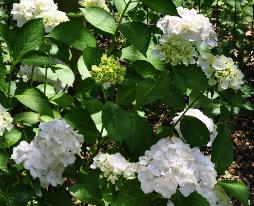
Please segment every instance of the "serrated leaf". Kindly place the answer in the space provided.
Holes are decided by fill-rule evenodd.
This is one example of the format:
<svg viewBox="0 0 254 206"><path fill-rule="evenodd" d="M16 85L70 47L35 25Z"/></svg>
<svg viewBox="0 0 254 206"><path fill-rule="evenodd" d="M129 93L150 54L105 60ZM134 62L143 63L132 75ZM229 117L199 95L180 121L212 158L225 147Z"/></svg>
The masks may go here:
<svg viewBox="0 0 254 206"><path fill-rule="evenodd" d="M74 21L70 21L70 22L63 23L56 27L48 36L49 37L65 43L72 46L77 49L81 51L82 51L87 47L96 47L96 40L94 36L83 26L79 23Z"/></svg>
<svg viewBox="0 0 254 206"><path fill-rule="evenodd" d="M16 97L20 103L21 103L27 107L43 115L47 115L51 116L52 114L52 110L50 104L48 100L45 96L39 89L35 88L30 88L26 90L21 94L20 95L16 95Z"/></svg>
<svg viewBox="0 0 254 206"><path fill-rule="evenodd" d="M103 111L102 120L103 124L107 131L109 136L116 141L125 144L131 155L136 157L139 155L143 154L146 149L152 144L152 131L146 119L141 117L137 114L129 113L116 104L112 102L107 102Z"/></svg>
<svg viewBox="0 0 254 206"><path fill-rule="evenodd" d="M100 179L100 174L96 171L94 171L87 174L80 174L76 185L70 187L69 190L72 195L84 203L96 204L97 205L102 205L102 191L101 191L99 183Z"/></svg>
<svg viewBox="0 0 254 206"><path fill-rule="evenodd" d="M184 197L180 192L178 192L172 196L171 199L175 206L210 206L206 199L196 192L192 193L188 197Z"/></svg>
<svg viewBox="0 0 254 206"><path fill-rule="evenodd" d="M206 146L210 139L210 133L208 129L204 123L198 119L194 117L190 116L184 116L182 120L181 118L180 125L180 129L183 136L187 143L190 144L191 147L197 147L202 148Z"/></svg>
<svg viewBox="0 0 254 206"><path fill-rule="evenodd" d="M59 93L55 95L50 98L50 102L51 102L57 105L65 108L70 106L73 102L73 97L67 93Z"/></svg>
<svg viewBox="0 0 254 206"><path fill-rule="evenodd" d="M81 10L85 17L87 21L95 27L105 32L113 34L115 33L117 27L116 22L112 15L103 9L98 7L87 7L89 8L81 9Z"/></svg>
<svg viewBox="0 0 254 206"><path fill-rule="evenodd" d="M151 34L149 29L148 26L140 22L130 22L122 24L118 27L121 32L129 42L139 50L142 54L146 56L147 49L148 49L151 37Z"/></svg>
<svg viewBox="0 0 254 206"><path fill-rule="evenodd" d="M14 122L15 124L20 123L31 124L29 125L35 124L39 122L39 117L41 116L37 113L33 112L22 112L24 113L19 113L14 116Z"/></svg>
<svg viewBox="0 0 254 206"><path fill-rule="evenodd" d="M86 48L83 52L83 59L88 70L91 70L92 65L99 65L100 61L101 63L101 58L103 54L102 50L98 48L88 48L90 47Z"/></svg>
<svg viewBox="0 0 254 206"><path fill-rule="evenodd" d="M246 206L248 205L249 196L249 192L246 186L243 182L239 181L229 180L226 180L218 182L218 186L219 185L224 189L227 194L234 197Z"/></svg>
<svg viewBox="0 0 254 206"><path fill-rule="evenodd" d="M33 50L37 50L41 44L43 40L44 34L44 28L43 24L42 19L35 19L28 22L21 28L17 31L15 31L15 39L12 40L16 43L12 43L13 47L12 49L14 58L16 60L20 59L28 52Z"/></svg>
<svg viewBox="0 0 254 206"><path fill-rule="evenodd" d="M126 6L126 4L131 0L113 0L114 3L119 13L122 13L124 9ZM127 12L133 9L137 6L138 3L136 2L132 2L132 4L131 2L126 10L126 12Z"/></svg>
<svg viewBox="0 0 254 206"><path fill-rule="evenodd" d="M34 52L30 53L29 53L24 56L23 57L21 61L22 63L27 65L42 66L48 66L53 64L54 63L53 58L46 55L42 53Z"/></svg>
<svg viewBox="0 0 254 206"><path fill-rule="evenodd" d="M71 126L76 129L79 130L80 133L84 135L84 141L87 143L92 144L96 142L96 140L100 135L100 134L95 125L90 115L86 110L76 108L78 109L73 109L66 113L65 117L64 117Z"/></svg>
<svg viewBox="0 0 254 206"><path fill-rule="evenodd" d="M217 130L218 132L218 134L214 142L213 141L212 152L212 162L215 163L215 168L219 176L220 175L221 175L225 173L225 172L232 163L233 161L233 145L230 136L230 131L228 127L227 123L220 123Z"/></svg>
<svg viewBox="0 0 254 206"><path fill-rule="evenodd" d="M18 130L15 128L10 131L6 132L2 138L1 136L0 143L0 148L4 149L7 148L8 148L16 144L21 138L22 133Z"/></svg>
<svg viewBox="0 0 254 206"><path fill-rule="evenodd" d="M172 0L142 0L143 4L147 6L149 8L157 12L173 16L178 16L178 11L177 13L176 7Z"/></svg>
<svg viewBox="0 0 254 206"><path fill-rule="evenodd" d="M9 158L9 154L6 152L0 151L0 170L7 170L8 169L7 165Z"/></svg>

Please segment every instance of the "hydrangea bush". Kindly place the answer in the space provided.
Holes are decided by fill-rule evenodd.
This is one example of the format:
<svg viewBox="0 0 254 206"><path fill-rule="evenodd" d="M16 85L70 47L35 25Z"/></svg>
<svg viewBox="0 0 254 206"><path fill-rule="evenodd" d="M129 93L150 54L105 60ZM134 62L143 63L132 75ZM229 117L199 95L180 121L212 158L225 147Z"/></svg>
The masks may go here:
<svg viewBox="0 0 254 206"><path fill-rule="evenodd" d="M214 27L208 18L194 9L178 7L170 0L86 0L70 2L47 0L21 0L17 2L11 0L6 3L10 8L8 21L0 25L1 48L0 89L0 206L60 205L69 206L73 205L154 206L185 206L223 206L232 205L231 198L235 198L244 205L248 205L248 189L242 181L226 180L224 174L233 161L233 148L230 136L231 129L229 122L230 116L245 110L250 111L252 107L241 90L245 83L244 76L237 64L228 54L219 54L216 48L219 44ZM159 118L162 111L168 121L159 121L151 119L151 114Z"/></svg>

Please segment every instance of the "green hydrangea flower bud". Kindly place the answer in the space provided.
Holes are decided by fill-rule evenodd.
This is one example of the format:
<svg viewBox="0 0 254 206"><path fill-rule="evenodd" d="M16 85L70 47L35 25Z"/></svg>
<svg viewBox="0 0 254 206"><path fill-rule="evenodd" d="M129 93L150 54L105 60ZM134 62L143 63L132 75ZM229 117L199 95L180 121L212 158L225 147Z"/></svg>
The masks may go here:
<svg viewBox="0 0 254 206"><path fill-rule="evenodd" d="M117 59L113 56L108 57L105 53L101 58L101 64L100 62L99 66L93 65L92 68L91 74L96 83L102 85L104 88L105 89L109 88L112 84L120 84L123 82L126 71L126 68L119 63L118 59Z"/></svg>

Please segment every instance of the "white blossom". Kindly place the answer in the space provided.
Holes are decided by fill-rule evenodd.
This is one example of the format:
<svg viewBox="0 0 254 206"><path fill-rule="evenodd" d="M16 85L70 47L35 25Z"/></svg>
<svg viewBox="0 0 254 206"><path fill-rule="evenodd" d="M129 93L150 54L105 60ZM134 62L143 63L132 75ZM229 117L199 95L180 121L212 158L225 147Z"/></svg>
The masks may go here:
<svg viewBox="0 0 254 206"><path fill-rule="evenodd" d="M211 206L215 206L217 199L213 190L216 183L216 172L214 169L214 165L209 158L203 155L198 148L190 148L189 145L183 143L181 139L174 137L172 138L165 138L160 140L147 151L146 150L145 155L139 158L138 178L141 183L141 188L144 193L150 193L154 191L160 194L165 198L170 198L176 191L179 187L179 191L186 197L189 196L192 192L196 191L209 201Z"/></svg>
<svg viewBox="0 0 254 206"><path fill-rule="evenodd" d="M60 24L60 23L65 22L69 20L65 13L58 10L57 4L55 4L53 0L20 0L20 3L14 3L13 6L11 13L13 15L13 19L17 21L17 25L18 27L22 27L25 23L32 19L42 18L46 32L51 32L53 28Z"/></svg>
<svg viewBox="0 0 254 206"><path fill-rule="evenodd" d="M51 185L55 187L56 186L63 183L62 173L67 166L74 163L76 159L75 154L79 155L81 151L81 145L80 145L83 141L83 136L76 133L64 120L56 119L50 122L42 123L41 122L39 126L40 130L38 134L30 144L25 141L20 142L18 146L13 149L13 153L11 157L18 164L22 164L25 169L29 170L32 177L35 178L39 178L42 187L45 188Z"/></svg>
<svg viewBox="0 0 254 206"><path fill-rule="evenodd" d="M113 154L111 155L107 153L100 153L93 158L93 163L90 167L93 169L99 168L103 173L104 177L105 177L113 184L115 184L115 181L119 178L117 177L122 176L127 179L134 179L136 175L135 176L137 169L137 164L128 162L120 153Z"/></svg>
<svg viewBox="0 0 254 206"><path fill-rule="evenodd" d="M10 131L13 127L12 121L13 123L13 118L11 116L9 112L7 112L7 111L0 103L0 137L4 134L5 130Z"/></svg>
<svg viewBox="0 0 254 206"><path fill-rule="evenodd" d="M176 35L182 36L184 38L189 41L193 42L198 47L205 47L203 46L212 47L216 47L217 45L217 36L212 24L210 22L208 18L203 15L198 13L194 8L190 10L182 7L178 7L177 10L180 17L172 16L167 15L159 20L157 24L157 27L161 29L165 35L169 36Z"/></svg>
<svg viewBox="0 0 254 206"><path fill-rule="evenodd" d="M216 125L214 123L212 119L203 114L203 112L198 109L194 109L190 108L185 114L185 116L189 116L194 117L198 119L205 124L207 128L210 133L210 140L207 146L212 146L212 144L216 137L218 133L216 129ZM179 137L183 138L183 136L180 129L180 123L179 121L175 127L175 128L179 136ZM182 112L177 114L177 116L173 118L173 122L176 123L182 115L184 112L184 111ZM193 138L195 138L194 136Z"/></svg>
<svg viewBox="0 0 254 206"><path fill-rule="evenodd" d="M243 74L238 68L236 64L234 62L232 58L227 57L223 55L219 56L214 56L210 54L201 54L199 58L198 65L200 65L203 71L208 79L209 86L213 86L217 85L219 91L225 90L229 88L231 88L235 90L239 90L244 82L243 79L244 75Z"/></svg>

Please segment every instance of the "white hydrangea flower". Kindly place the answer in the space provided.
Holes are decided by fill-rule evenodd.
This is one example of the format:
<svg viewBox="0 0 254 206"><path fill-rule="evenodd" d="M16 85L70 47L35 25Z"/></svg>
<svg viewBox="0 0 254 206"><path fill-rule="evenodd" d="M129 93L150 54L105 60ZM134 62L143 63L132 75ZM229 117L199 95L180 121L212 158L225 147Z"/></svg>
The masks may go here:
<svg viewBox="0 0 254 206"><path fill-rule="evenodd" d="M214 123L212 119L203 114L203 112L198 109L194 109L190 108L185 114L185 116L189 116L194 117L198 119L205 124L207 128L210 133L210 140L208 144L206 145L210 147L215 139L218 133L216 129L216 125ZM175 127L176 130L179 136L179 137L183 138L183 136L180 129L180 122L178 122L178 123ZM182 112L177 114L177 116L173 118L173 122L176 123L182 115L184 112L184 111Z"/></svg>
<svg viewBox="0 0 254 206"><path fill-rule="evenodd" d="M155 48L153 51L154 56L156 56L163 61L170 64L175 65L183 64L187 66L187 65L196 63L196 59L198 56L198 54L195 48L190 41L186 40L186 39L179 35L170 35L172 36L163 35L161 39L160 40L160 44L155 46Z"/></svg>
<svg viewBox="0 0 254 206"><path fill-rule="evenodd" d="M78 2L80 3L80 5L87 8L87 7L91 7L93 6L102 8L107 11L109 11L109 9L106 4L105 0L82 0Z"/></svg>
<svg viewBox="0 0 254 206"><path fill-rule="evenodd" d="M62 91L63 90L67 87L71 87L73 85L74 79L75 78L73 73L69 68L65 67L61 68L60 68L55 71L54 71L50 68L47 69L47 83L52 86L58 91ZM21 65L20 68L19 72L17 74L18 77L23 79L24 82L26 82L30 80L31 78L33 66L25 65ZM45 68L39 67L35 66L37 67L34 67L33 81L40 82L44 82L45 76ZM65 73L68 77L68 79L66 79L65 75L62 74Z"/></svg>
<svg viewBox="0 0 254 206"><path fill-rule="evenodd" d="M11 116L9 112L7 112L7 111L0 103L0 137L4 134L5 130L6 130L10 131L13 127L12 121L13 123L13 118Z"/></svg>
<svg viewBox="0 0 254 206"><path fill-rule="evenodd" d="M208 18L203 15L198 13L194 8L190 10L182 7L178 7L177 10L180 17L172 16L168 16L168 15L160 19L157 24L157 27L161 29L165 35L169 36L176 35L182 36L184 38L188 41L195 43L197 47L202 47L206 46L211 47L215 47L218 45L217 42L217 36L212 24L210 22Z"/></svg>
<svg viewBox="0 0 254 206"><path fill-rule="evenodd" d="M134 179L136 175L135 176L137 169L137 164L128 162L120 153L113 154L111 155L107 153L100 153L93 158L93 163L90 167L93 169L99 168L103 173L104 177L105 177L113 184L115 184L115 181L119 178L117 177L122 176L127 179Z"/></svg>
<svg viewBox="0 0 254 206"><path fill-rule="evenodd" d="M192 192L196 191L202 195L213 206L217 205L216 203L217 199L213 190L216 183L216 178L217 174L214 169L214 165L209 158L203 155L198 148L190 148L189 145L183 143L181 139L175 137L171 138L165 138L160 140L147 151L145 152L145 156L139 158L138 178L141 183L141 188L144 193L150 193L154 191L161 194L165 198L170 198L176 191L179 187L179 191L186 197L189 196Z"/></svg>
<svg viewBox="0 0 254 206"><path fill-rule="evenodd" d="M76 133L64 120L56 119L50 122L42 123L41 122L39 126L40 130L38 134L30 144L25 141L20 142L18 146L13 149L13 153L11 157L18 164L23 164L24 168L30 171L31 176L34 178L39 178L42 187L45 188L51 185L55 187L56 186L63 183L62 174L67 166L74 163L76 159L75 155L78 154L79 155L81 151L81 144L83 141L83 136Z"/></svg>
<svg viewBox="0 0 254 206"><path fill-rule="evenodd" d="M232 58L224 56L225 55L217 56L213 56L210 54L202 54L199 61L198 65L200 65L203 71L208 79L209 86L213 86L217 85L219 91L225 90L229 88L231 88L235 90L239 90L244 82L243 79L244 75L243 74L238 68L236 64L234 62Z"/></svg>
<svg viewBox="0 0 254 206"><path fill-rule="evenodd" d="M13 19L17 21L17 25L18 27L22 27L25 23L32 19L41 18L43 19L44 26L47 33L52 31L52 29L58 25L63 22L69 21L69 20L65 13L58 10L57 4L55 4L53 0L20 0L20 3L14 3L13 6L11 13L13 15Z"/></svg>

